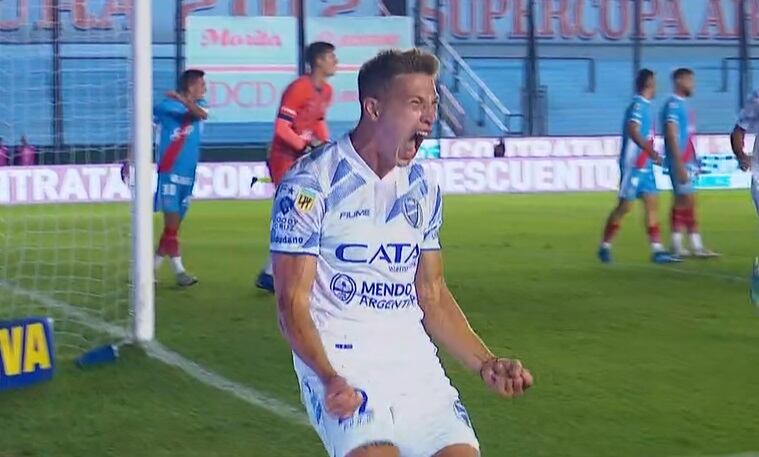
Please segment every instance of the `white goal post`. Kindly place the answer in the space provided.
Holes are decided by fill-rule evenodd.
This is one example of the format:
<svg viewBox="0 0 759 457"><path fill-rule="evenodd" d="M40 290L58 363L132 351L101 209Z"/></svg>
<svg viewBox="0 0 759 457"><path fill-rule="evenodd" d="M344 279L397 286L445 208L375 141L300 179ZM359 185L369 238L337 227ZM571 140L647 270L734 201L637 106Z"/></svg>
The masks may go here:
<svg viewBox="0 0 759 457"><path fill-rule="evenodd" d="M135 177L133 191L132 228L133 264L132 273L132 291L133 327L134 337L137 342L143 343L153 340L155 333L155 304L153 258L153 220L152 216L153 176L153 140L152 119L153 99L152 30L152 21L151 0L134 0L132 35L133 94L132 143Z"/></svg>

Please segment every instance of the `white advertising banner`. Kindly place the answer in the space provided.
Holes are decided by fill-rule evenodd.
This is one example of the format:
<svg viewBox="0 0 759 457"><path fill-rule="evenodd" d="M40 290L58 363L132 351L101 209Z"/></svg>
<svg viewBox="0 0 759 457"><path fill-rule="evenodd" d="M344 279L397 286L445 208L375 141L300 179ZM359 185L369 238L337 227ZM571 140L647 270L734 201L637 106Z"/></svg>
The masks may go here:
<svg viewBox="0 0 759 457"><path fill-rule="evenodd" d="M589 137L585 138L523 138L506 140L504 157L493 158L493 147L497 139L456 139L427 142L420 152L422 165L437 176L445 194L614 191L619 185L619 137ZM115 202L128 201L130 197L129 187L122 181L120 164L0 167L0 204L24 204L80 202ZM197 199L221 199L250 200L271 198L275 189L268 183L251 184L253 178L269 177L265 162L230 162L226 163L202 163L198 166L193 196ZM729 136L708 135L697 137L697 149L701 164L698 187L702 189L726 189L749 188L750 174L739 170L730 150ZM671 183L660 166L655 168L657 184L660 189L671 189ZM747 145L754 141L750 136Z"/></svg>

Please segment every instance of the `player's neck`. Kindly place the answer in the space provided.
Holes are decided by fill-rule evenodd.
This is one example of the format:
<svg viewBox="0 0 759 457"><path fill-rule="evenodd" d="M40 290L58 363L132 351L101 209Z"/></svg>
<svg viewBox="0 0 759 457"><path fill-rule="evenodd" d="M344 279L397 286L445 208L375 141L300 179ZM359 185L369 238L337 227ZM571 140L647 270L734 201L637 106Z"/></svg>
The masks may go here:
<svg viewBox="0 0 759 457"><path fill-rule="evenodd" d="M374 128L360 121L356 128L350 134L350 140L356 152L364 161L371 170L381 179L391 172L396 165L395 161L385 163L379 147L379 143Z"/></svg>
<svg viewBox="0 0 759 457"><path fill-rule="evenodd" d="M312 72L309 76L316 87L322 87L325 82L327 78L323 75L318 72Z"/></svg>

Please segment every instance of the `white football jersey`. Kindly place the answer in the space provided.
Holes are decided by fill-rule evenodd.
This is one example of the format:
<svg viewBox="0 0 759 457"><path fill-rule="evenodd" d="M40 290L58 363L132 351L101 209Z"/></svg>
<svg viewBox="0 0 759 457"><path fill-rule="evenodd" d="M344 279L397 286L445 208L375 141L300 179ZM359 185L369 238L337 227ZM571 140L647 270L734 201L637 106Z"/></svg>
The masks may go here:
<svg viewBox="0 0 759 457"><path fill-rule="evenodd" d="M759 90L753 92L740 112L738 116L737 125L748 133L759 134ZM759 179L759 142L755 140L753 148L751 170L752 168L752 174L755 179Z"/></svg>
<svg viewBox="0 0 759 457"><path fill-rule="evenodd" d="M393 442L406 457L428 456L451 444L468 444L478 450L479 445L466 411L437 357L437 352L422 324L423 313L418 303L414 282L421 251L441 249L438 237L442 222L442 197L440 188L418 163L395 168L381 180L357 154L348 135L300 159L286 175L275 196L271 230L271 252L317 256L317 272L311 298L311 314L330 363L362 396L362 404L350 418L336 418L324 413L324 387L314 372L294 353L294 366L301 389L301 397L312 425L322 440L329 455L343 456L368 442Z"/></svg>
<svg viewBox="0 0 759 457"><path fill-rule="evenodd" d="M347 135L299 160L287 174L275 197L271 229L271 251L275 253L306 254L317 256L317 274L312 297L312 316L320 333L339 334L361 332L361 337L381 336L388 325L396 330L419 329L423 315L417 301L414 283L418 260L422 249L440 250L438 235L442 222L442 196L439 186L431 181L421 165L415 163L405 167L397 167L381 180L357 153Z"/></svg>

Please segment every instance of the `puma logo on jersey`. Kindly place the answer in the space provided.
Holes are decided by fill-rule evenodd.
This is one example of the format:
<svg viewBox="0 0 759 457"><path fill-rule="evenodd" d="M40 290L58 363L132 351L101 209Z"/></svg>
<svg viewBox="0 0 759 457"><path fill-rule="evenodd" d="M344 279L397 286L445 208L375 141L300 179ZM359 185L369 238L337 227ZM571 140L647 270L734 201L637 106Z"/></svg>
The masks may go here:
<svg viewBox="0 0 759 457"><path fill-rule="evenodd" d="M371 213L370 209L366 208L352 211L346 211L340 212L339 219L352 219L364 217L369 217Z"/></svg>

